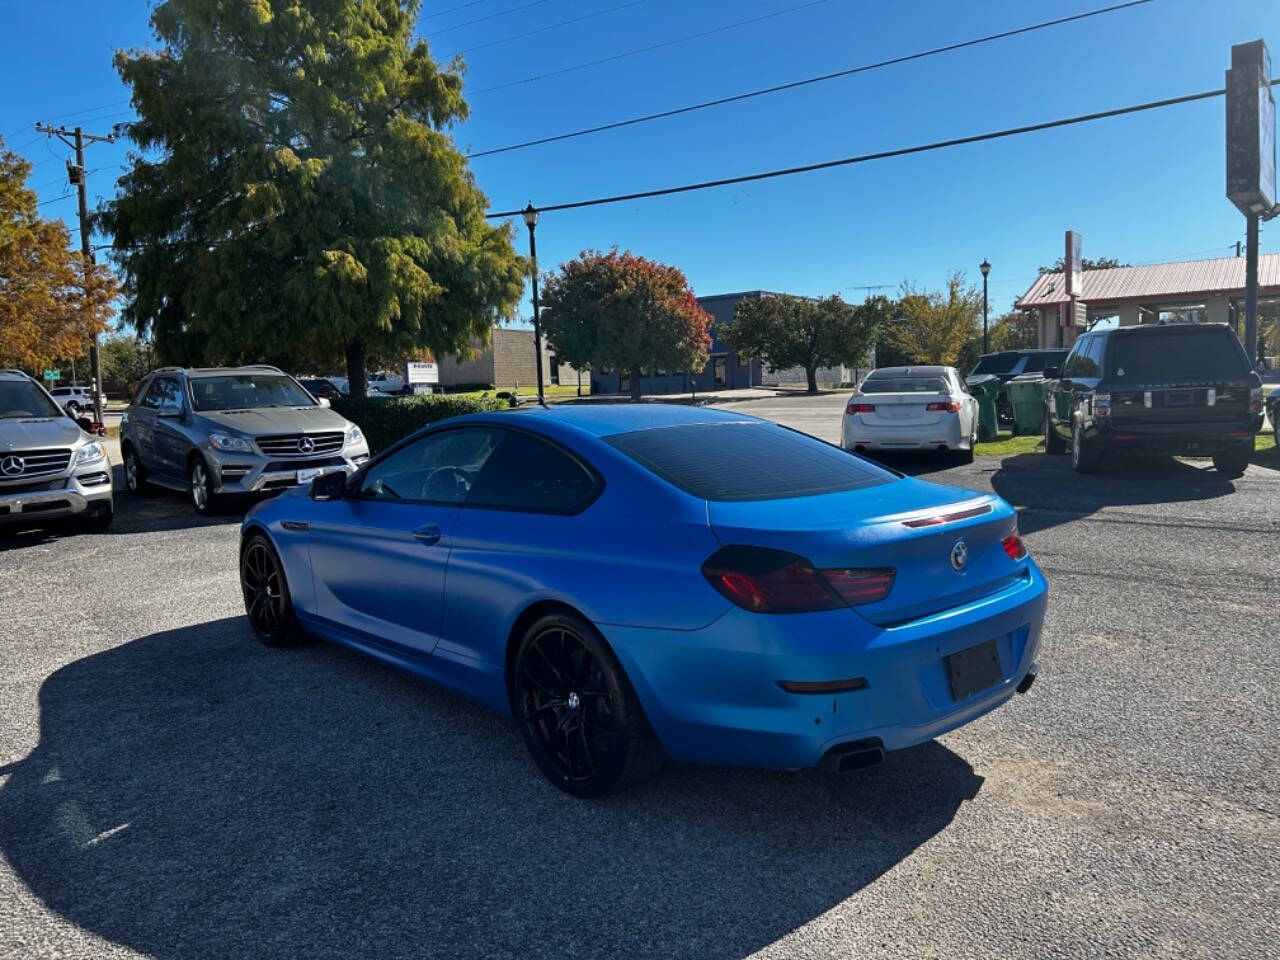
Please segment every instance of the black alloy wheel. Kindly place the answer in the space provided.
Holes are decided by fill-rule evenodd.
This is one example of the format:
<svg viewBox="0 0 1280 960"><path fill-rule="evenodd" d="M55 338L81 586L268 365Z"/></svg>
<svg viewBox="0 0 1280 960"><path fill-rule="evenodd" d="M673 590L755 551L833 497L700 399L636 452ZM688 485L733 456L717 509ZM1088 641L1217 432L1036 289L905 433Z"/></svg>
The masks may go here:
<svg viewBox="0 0 1280 960"><path fill-rule="evenodd" d="M1045 453L1055 455L1065 452L1065 447L1064 442L1054 428L1052 419L1047 409L1045 413L1044 425Z"/></svg>
<svg viewBox="0 0 1280 960"><path fill-rule="evenodd" d="M126 446L123 453L125 485L131 495L141 495L146 491L147 473L139 460L136 453L131 446Z"/></svg>
<svg viewBox="0 0 1280 960"><path fill-rule="evenodd" d="M250 536L242 549L240 568L241 585L247 617L259 640L269 646L286 646L298 642L301 635L295 618L287 583L279 556L264 535L256 534Z"/></svg>
<svg viewBox="0 0 1280 960"><path fill-rule="evenodd" d="M540 619L527 630L516 654L512 684L513 711L526 746L545 777L561 789L575 796L590 797L631 786L656 773L666 758L621 667L599 634L585 621L567 614L554 614Z"/></svg>

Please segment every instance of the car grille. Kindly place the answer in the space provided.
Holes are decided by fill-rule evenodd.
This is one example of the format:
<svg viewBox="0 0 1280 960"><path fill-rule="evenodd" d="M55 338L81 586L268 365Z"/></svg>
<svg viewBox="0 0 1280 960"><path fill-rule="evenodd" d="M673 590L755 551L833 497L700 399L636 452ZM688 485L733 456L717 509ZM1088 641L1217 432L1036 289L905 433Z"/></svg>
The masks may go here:
<svg viewBox="0 0 1280 960"><path fill-rule="evenodd" d="M50 491L65 488L66 484L65 478L57 478L59 479L19 483L0 484L0 494L8 495Z"/></svg>
<svg viewBox="0 0 1280 960"><path fill-rule="evenodd" d="M255 440L263 453L269 456L290 457L309 457L337 452L342 449L345 439L345 432L325 432L317 433L278 435L259 437ZM307 439L311 444L311 449L305 449Z"/></svg>
<svg viewBox="0 0 1280 960"><path fill-rule="evenodd" d="M0 487L6 481L23 480L60 473L67 469L72 454L70 449L56 450L14 451L0 454Z"/></svg>

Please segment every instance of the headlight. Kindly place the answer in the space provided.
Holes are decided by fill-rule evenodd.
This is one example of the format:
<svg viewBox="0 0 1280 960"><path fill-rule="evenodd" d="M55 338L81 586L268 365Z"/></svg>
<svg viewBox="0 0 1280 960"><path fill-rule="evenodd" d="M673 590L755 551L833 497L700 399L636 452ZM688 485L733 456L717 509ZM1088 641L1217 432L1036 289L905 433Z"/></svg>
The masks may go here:
<svg viewBox="0 0 1280 960"><path fill-rule="evenodd" d="M242 438L219 433L212 433L209 437L210 444L213 448L221 451L251 453L252 449L248 441Z"/></svg>
<svg viewBox="0 0 1280 960"><path fill-rule="evenodd" d="M101 442L95 441L78 448L75 455L74 464L79 465L93 463L106 457L106 451L104 446Z"/></svg>
<svg viewBox="0 0 1280 960"><path fill-rule="evenodd" d="M357 426L352 426L347 435L347 444L357 444L364 441L364 437L361 429Z"/></svg>

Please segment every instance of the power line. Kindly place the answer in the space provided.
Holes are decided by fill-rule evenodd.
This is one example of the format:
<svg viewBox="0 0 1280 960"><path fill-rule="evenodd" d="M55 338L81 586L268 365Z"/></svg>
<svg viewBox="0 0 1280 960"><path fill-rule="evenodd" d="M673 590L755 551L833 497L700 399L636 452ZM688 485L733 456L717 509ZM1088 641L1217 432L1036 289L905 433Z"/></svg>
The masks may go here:
<svg viewBox="0 0 1280 960"><path fill-rule="evenodd" d="M1056 26L1150 3L1153 0L1130 0L1111 6L1071 16L1056 19L935 48L804 79L641 116L468 154L469 160L583 136L661 119L749 99L930 57Z"/></svg>
<svg viewBox="0 0 1280 960"><path fill-rule="evenodd" d="M469 2L462 3L445 9L422 15L424 19L429 19L444 15L455 11L468 8L487 1L485 0L469 0Z"/></svg>
<svg viewBox="0 0 1280 960"><path fill-rule="evenodd" d="M614 12L639 5L648 0L631 0L626 3L562 21L512 36L490 41L458 51L459 54L464 54L550 31L568 25L591 19Z"/></svg>
<svg viewBox="0 0 1280 960"><path fill-rule="evenodd" d="M828 2L830 0L809 0L803 3L766 14L640 48L537 75L520 80L516 80L468 92L469 97L497 91L520 85L532 83L552 77L603 64L712 35L752 24Z"/></svg>
<svg viewBox="0 0 1280 960"><path fill-rule="evenodd" d="M494 19L548 2L548 0L534 0L517 7L511 8L492 14L444 27L426 36L431 38L453 30Z"/></svg>
<svg viewBox="0 0 1280 960"><path fill-rule="evenodd" d="M1058 128L1223 96L1226 89L1213 90L1097 112L907 147L780 169L682 185L536 207L539 213L581 208L670 195L818 171L872 161L934 151L951 147L1000 139L1029 133ZM486 218L495 219L522 215L523 208L486 214ZM1278 78L1271 86L1280 85Z"/></svg>

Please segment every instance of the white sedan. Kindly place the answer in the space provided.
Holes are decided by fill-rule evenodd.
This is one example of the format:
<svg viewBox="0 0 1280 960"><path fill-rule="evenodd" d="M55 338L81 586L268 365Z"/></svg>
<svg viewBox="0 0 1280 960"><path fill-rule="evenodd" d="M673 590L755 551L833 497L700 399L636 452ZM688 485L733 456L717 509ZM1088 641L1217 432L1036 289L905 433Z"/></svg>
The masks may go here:
<svg viewBox="0 0 1280 960"><path fill-rule="evenodd" d="M877 369L868 374L847 404L842 424L842 447L859 452L878 450L936 450L942 452L958 452L968 461L972 460L978 425L978 404L955 368L942 366L909 366Z"/></svg>

